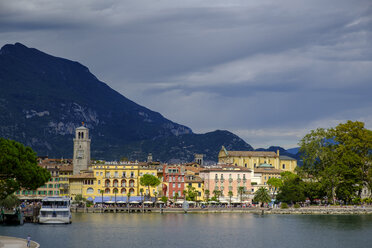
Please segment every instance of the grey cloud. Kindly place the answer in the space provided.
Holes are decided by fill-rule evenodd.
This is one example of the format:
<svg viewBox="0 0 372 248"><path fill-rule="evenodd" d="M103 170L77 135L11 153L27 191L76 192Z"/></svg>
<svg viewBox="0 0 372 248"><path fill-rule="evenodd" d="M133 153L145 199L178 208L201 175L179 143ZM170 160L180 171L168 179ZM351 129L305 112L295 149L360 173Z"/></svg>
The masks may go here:
<svg viewBox="0 0 372 248"><path fill-rule="evenodd" d="M49 53L83 63L99 78L129 98L163 114L168 118L186 125L197 131L208 131L214 129L227 129L236 132L254 146L296 144L300 136L318 125L329 125L348 119L366 120L367 125L372 126L371 73L372 53L372 10L370 1L235 1L164 1L121 1L117 0L103 1L8 1L0 0L0 43L21 42Z"/></svg>

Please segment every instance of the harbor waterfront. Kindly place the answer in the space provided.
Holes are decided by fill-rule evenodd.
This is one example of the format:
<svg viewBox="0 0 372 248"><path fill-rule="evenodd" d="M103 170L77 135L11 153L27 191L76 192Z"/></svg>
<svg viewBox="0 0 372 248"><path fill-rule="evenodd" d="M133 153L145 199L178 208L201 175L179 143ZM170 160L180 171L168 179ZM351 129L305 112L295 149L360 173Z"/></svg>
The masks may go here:
<svg viewBox="0 0 372 248"><path fill-rule="evenodd" d="M190 247L253 247L257 248L264 247L325 247L329 248L336 247L367 247L372 241L372 215L266 215L235 213L225 214L212 213L208 214L175 214L171 213L163 214L156 213L134 214L109 213L105 214L89 213L73 213L72 225L41 225L27 223L21 226L0 226L0 235L24 238L29 235L43 247L77 247L81 248L90 247L179 247L183 248Z"/></svg>

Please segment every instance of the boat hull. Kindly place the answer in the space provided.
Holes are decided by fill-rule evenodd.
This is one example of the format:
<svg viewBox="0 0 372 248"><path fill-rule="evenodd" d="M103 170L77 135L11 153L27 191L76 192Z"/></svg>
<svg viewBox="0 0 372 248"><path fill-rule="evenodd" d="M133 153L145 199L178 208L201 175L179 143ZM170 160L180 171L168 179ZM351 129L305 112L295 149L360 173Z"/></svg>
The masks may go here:
<svg viewBox="0 0 372 248"><path fill-rule="evenodd" d="M67 217L56 217L52 218L48 217L39 217L39 223L42 224L70 224L71 222L71 218Z"/></svg>

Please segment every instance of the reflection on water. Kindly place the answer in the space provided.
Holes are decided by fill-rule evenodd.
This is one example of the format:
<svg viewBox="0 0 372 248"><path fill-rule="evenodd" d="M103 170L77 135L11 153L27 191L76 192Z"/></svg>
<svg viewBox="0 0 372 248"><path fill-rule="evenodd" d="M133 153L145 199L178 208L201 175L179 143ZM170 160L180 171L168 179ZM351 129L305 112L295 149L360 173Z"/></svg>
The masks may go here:
<svg viewBox="0 0 372 248"><path fill-rule="evenodd" d="M27 224L20 226L0 226L0 235L16 236L25 238L29 234L44 247L77 247L81 248L88 247L145 247L158 248L178 247L182 248L191 247L252 247L256 248L265 247L325 247L329 248L336 247L368 247L372 241L372 216L324 216L316 215L306 216L284 215L267 215L263 216L251 214L138 214L115 213L110 214L86 213L75 213L71 225L49 225Z"/></svg>

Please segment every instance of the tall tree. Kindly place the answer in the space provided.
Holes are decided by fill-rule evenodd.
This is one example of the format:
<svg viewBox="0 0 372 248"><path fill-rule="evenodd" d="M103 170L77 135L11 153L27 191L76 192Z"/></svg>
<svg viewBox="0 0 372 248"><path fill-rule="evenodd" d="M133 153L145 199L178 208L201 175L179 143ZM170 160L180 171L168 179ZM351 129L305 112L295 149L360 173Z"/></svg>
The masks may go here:
<svg viewBox="0 0 372 248"><path fill-rule="evenodd" d="M50 172L39 166L38 167L36 154L30 147L26 147L16 141L0 138L0 200L5 198L9 195L22 188L30 190L35 190L46 183L50 178Z"/></svg>
<svg viewBox="0 0 372 248"><path fill-rule="evenodd" d="M264 203L269 203L271 201L271 197L270 197L268 189L264 187L260 187L255 193L255 195L253 201L262 203L261 204L261 207L265 206L264 205Z"/></svg>
<svg viewBox="0 0 372 248"><path fill-rule="evenodd" d="M303 167L299 170L299 174L312 180L321 183L331 201L338 199L350 202L353 198L361 196L362 188L365 186L372 188L372 179L370 175L372 174L372 131L365 128L364 123L356 121L356 122L349 121L346 123L340 124L334 128L326 129L320 128L312 131L303 138L300 143L300 151L303 161Z"/></svg>
<svg viewBox="0 0 372 248"><path fill-rule="evenodd" d="M206 197L207 203L209 201L210 191L211 190L205 190L205 194L207 198Z"/></svg>
<svg viewBox="0 0 372 248"><path fill-rule="evenodd" d="M240 202L242 202L242 198L244 193L245 193L245 191L244 187L240 186L239 188L238 186L238 193L240 196Z"/></svg>
<svg viewBox="0 0 372 248"><path fill-rule="evenodd" d="M140 179L140 183L142 186L146 186L148 187L149 197L151 197L150 185L152 187L156 187L161 183L159 179L157 177L150 174L144 174Z"/></svg>
<svg viewBox="0 0 372 248"><path fill-rule="evenodd" d="M274 189L272 191L273 193L273 197L275 197L276 191L281 187L283 183L281 179L279 178L271 177L273 178L268 179L267 184L269 185L270 189Z"/></svg>
<svg viewBox="0 0 372 248"><path fill-rule="evenodd" d="M231 199L233 195L233 192L231 190L228 192L230 207L231 205Z"/></svg>

